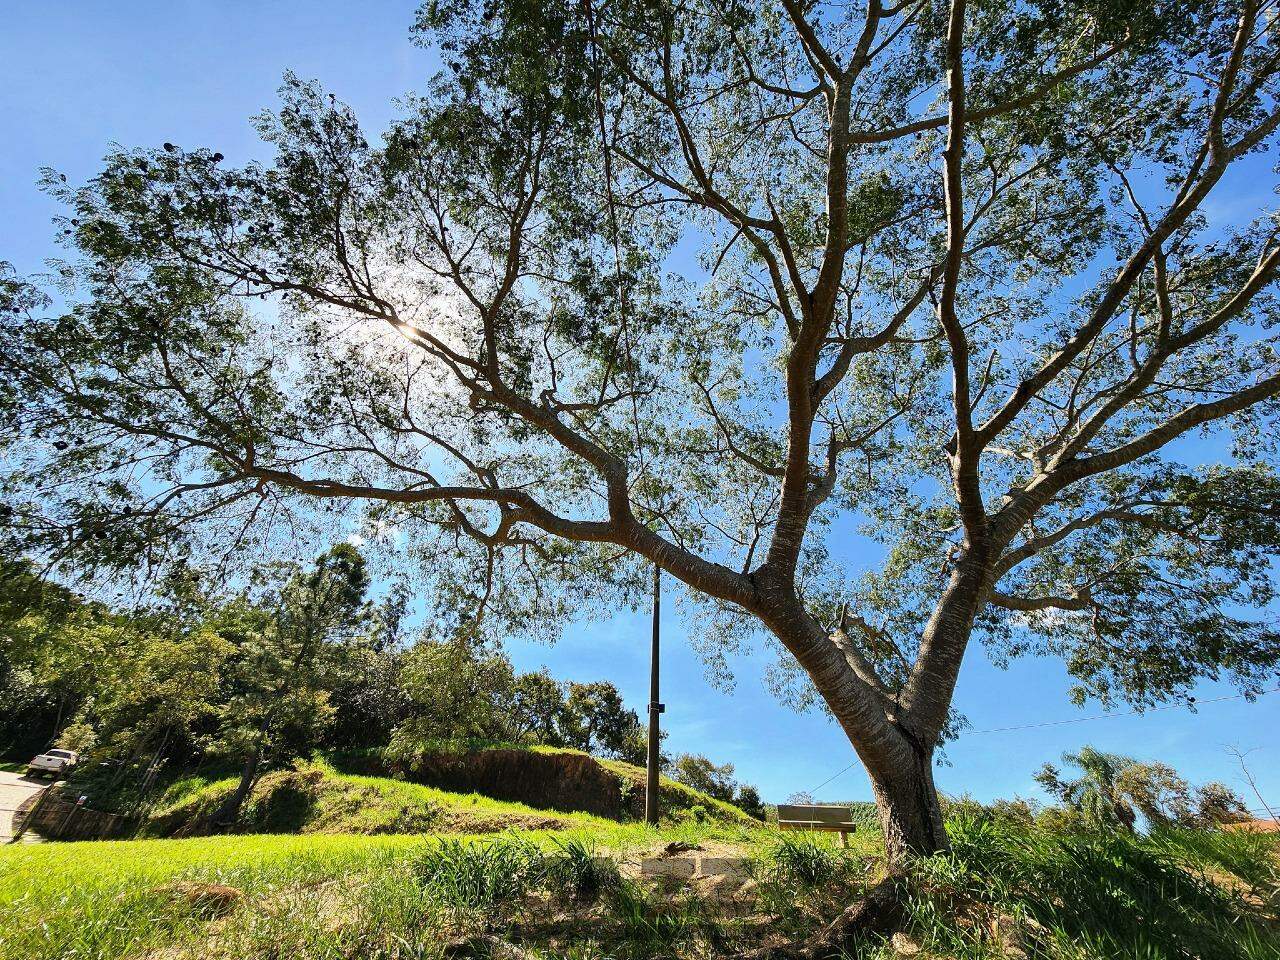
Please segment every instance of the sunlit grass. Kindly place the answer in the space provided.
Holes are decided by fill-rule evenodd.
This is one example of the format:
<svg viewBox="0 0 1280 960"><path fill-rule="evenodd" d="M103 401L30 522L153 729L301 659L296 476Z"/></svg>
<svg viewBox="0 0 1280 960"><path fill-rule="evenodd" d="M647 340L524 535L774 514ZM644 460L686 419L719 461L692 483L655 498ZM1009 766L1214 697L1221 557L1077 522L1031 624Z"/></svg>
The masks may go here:
<svg viewBox="0 0 1280 960"><path fill-rule="evenodd" d="M393 779L340 773L323 763L308 763L293 771L281 771L264 776L240 818L248 830L259 832L348 833L417 833L443 831L483 831L526 826L550 826L548 820L578 828L603 828L613 822L589 814L539 810L522 803L503 801L475 793L458 793ZM171 783L151 811L152 822L143 832L162 835L216 809L236 785L236 778L209 780L189 776Z"/></svg>
<svg viewBox="0 0 1280 960"><path fill-rule="evenodd" d="M306 884L369 869L431 842L423 838L403 836L370 837L336 836L242 836L183 839L45 844L0 848L0 956L7 958L113 958L195 935L208 921L187 903L170 895L164 886L176 880L231 886L248 895L263 895L275 889Z"/></svg>
<svg viewBox="0 0 1280 960"><path fill-rule="evenodd" d="M201 942L211 919L173 891L173 884L216 884L236 888L250 906L217 923L221 936L246 937L285 937L285 926L276 927L276 905L287 902L294 913L330 909L336 895L357 927L370 922L394 939L422 921L432 904L420 903L421 885L413 866L444 842L460 845L491 844L502 836L459 835L447 838L417 835L376 836L313 834L305 835L237 835L185 839L63 843L0 848L0 956L8 960L42 960L142 956L159 946ZM554 853L575 842L600 850L620 852L678 841L751 840L753 833L722 825L687 823L659 832L643 825L602 821L567 831L522 831L520 841ZM289 937L305 932L318 951L317 931L291 921ZM317 901L315 892L323 888L330 891ZM329 956L328 947L314 956Z"/></svg>
<svg viewBox="0 0 1280 960"><path fill-rule="evenodd" d="M296 769L276 771L262 778L239 818L245 833L351 833L498 832L505 829L586 829L609 832L618 822L588 813L539 809L524 803L496 799L477 793L458 793L393 778L343 773L321 760L297 764ZM150 819L141 832L145 836L178 836L211 815L236 786L236 777L210 778L192 775L172 781L150 809ZM722 825L733 833L759 829L759 824L736 809L669 780L661 792L667 822ZM626 764L620 766L620 775L626 776Z"/></svg>
<svg viewBox="0 0 1280 960"><path fill-rule="evenodd" d="M688 821L654 830L641 824L584 821L567 830L471 835L257 835L0 847L0 956L7 960L280 960L434 960L464 940L475 940L477 955L488 955L496 936L543 960L719 957L757 946L763 938L800 940L821 928L884 873L878 834L860 831L846 850L833 835L780 832L722 823ZM1280 841L1270 836L1183 831L1141 836L1060 833L988 820L951 823L952 852L922 863L912 875L906 936L931 960L995 960L1014 956L1036 960L1260 960L1280 956ZM674 841L735 849L751 858L749 901L715 902L696 887L676 890L628 879L603 854L626 860ZM891 945L871 938L853 949L856 960L886 960L899 956ZM209 884L231 888L232 899L215 910L199 895Z"/></svg>

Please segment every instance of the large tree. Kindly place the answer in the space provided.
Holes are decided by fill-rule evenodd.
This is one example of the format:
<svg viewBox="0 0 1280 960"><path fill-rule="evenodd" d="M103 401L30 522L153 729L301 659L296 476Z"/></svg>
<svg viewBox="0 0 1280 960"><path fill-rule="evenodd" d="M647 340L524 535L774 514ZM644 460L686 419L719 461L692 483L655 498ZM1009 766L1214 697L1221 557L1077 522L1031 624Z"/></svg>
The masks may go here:
<svg viewBox="0 0 1280 960"><path fill-rule="evenodd" d="M434 0L419 12L415 36L441 53L444 70L372 146L349 109L313 84L287 79L281 108L257 121L275 159L233 168L213 149L117 150L87 186L46 179L68 208L60 309L18 276L5 277L0 365L10 533L50 560L172 559L202 540L232 552L355 514L422 561L417 587L485 624L549 624L635 596L651 563L682 585L729 643L756 631L773 638L847 734L872 780L891 858L946 844L931 771L963 661L976 636L1000 658L1033 651L1064 656L1083 694L1150 704L1220 672L1258 691L1280 662L1280 638L1253 612L1270 601L1277 531L1275 297L1280 245L1274 216L1220 198L1270 179L1261 157L1280 127L1274 9L1255 0L903 0L891 3Z"/></svg>

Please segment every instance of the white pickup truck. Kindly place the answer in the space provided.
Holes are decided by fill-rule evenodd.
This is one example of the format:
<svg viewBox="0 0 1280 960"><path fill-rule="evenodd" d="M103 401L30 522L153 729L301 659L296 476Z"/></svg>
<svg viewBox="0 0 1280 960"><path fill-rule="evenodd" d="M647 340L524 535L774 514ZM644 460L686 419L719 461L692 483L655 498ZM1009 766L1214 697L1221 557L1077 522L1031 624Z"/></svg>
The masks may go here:
<svg viewBox="0 0 1280 960"><path fill-rule="evenodd" d="M28 776L49 774L58 779L66 776L78 761L79 757L76 752L62 749L52 749L33 758L28 764Z"/></svg>

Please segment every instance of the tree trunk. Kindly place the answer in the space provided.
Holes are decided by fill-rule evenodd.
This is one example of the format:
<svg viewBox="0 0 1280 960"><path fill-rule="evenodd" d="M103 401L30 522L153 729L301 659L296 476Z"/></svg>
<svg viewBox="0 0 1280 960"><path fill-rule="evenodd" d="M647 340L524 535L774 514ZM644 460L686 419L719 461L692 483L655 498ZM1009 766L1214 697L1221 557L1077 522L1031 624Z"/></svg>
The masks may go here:
<svg viewBox="0 0 1280 960"><path fill-rule="evenodd" d="M900 868L914 857L928 856L946 849L948 845L940 804L932 773L932 748L925 749L913 744L914 763L907 767L878 775L873 771L871 778L884 838L887 862L894 868Z"/></svg>
<svg viewBox="0 0 1280 960"><path fill-rule="evenodd" d="M922 640L921 666L914 669L910 686L897 692L887 688L854 643L840 641L843 623L833 632L813 620L796 597L779 588L761 617L799 662L847 736L871 778L883 831L887 861L891 871L904 871L912 859L945 850L948 844L932 769L934 751L948 711L958 665L966 647L981 576L968 566L963 576L957 576ZM773 586L766 580L759 585L762 592Z"/></svg>
<svg viewBox="0 0 1280 960"><path fill-rule="evenodd" d="M261 758L261 744L259 743L250 753L243 766L240 780L235 790L220 807L214 817L214 826L219 827L230 827L238 818L241 807L251 791L256 780Z"/></svg>

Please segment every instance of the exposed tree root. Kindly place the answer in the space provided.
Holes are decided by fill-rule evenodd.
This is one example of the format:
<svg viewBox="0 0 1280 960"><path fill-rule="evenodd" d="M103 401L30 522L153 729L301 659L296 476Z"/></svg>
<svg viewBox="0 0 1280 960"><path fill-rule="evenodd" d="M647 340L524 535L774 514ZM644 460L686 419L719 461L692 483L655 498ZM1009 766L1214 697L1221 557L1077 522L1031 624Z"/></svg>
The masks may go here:
<svg viewBox="0 0 1280 960"><path fill-rule="evenodd" d="M871 888L863 899L852 905L820 932L805 942L765 948L740 955L740 960L826 960L839 955L852 944L868 936L887 937L901 929L906 917L904 877L900 875L890 875Z"/></svg>

